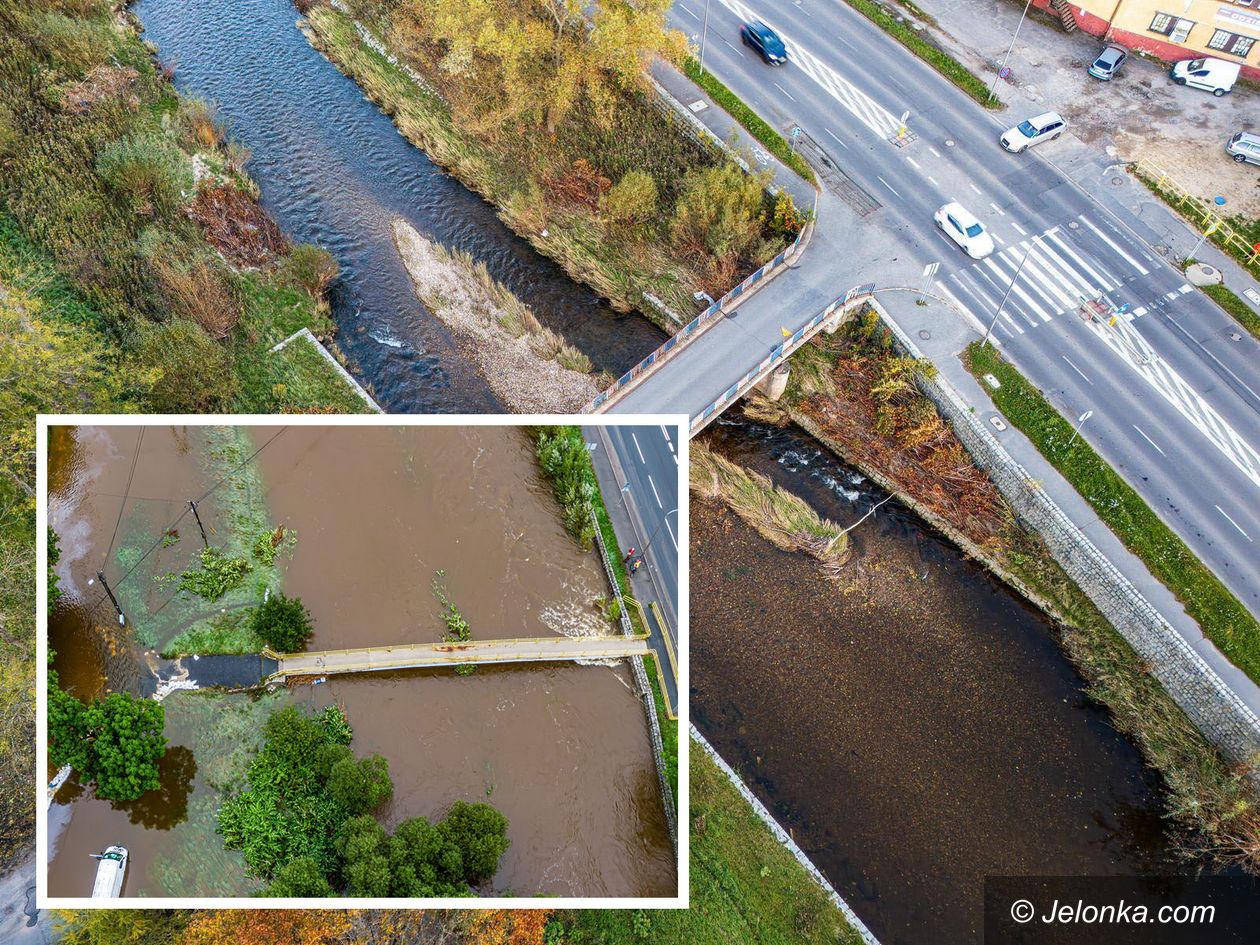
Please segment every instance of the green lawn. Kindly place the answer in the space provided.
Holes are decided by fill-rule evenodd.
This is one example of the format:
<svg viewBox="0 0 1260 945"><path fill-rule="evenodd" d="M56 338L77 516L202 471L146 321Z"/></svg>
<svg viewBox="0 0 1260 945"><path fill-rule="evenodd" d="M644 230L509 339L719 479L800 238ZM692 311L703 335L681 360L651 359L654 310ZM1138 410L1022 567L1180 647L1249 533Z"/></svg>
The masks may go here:
<svg viewBox="0 0 1260 945"><path fill-rule="evenodd" d="M1072 442L1073 427L1033 385L991 347L982 347L975 341L965 350L965 364L978 379L987 372L996 376L1002 387L988 392L1007 419L1028 436L1047 459L1062 473L1113 531L1182 602L1205 634L1232 662L1254 680L1260 681L1260 625L1247 609L1191 551L1126 482L1079 436Z"/></svg>
<svg viewBox="0 0 1260 945"><path fill-rule="evenodd" d="M1202 287L1202 290L1235 319L1253 336L1260 340L1260 317L1234 292L1222 284Z"/></svg>

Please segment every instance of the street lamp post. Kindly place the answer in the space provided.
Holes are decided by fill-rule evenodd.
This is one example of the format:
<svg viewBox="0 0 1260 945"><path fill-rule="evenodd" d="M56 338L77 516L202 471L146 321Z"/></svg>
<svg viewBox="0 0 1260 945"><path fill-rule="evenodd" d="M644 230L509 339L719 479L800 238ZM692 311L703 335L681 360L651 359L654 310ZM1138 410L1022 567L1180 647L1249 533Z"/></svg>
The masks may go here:
<svg viewBox="0 0 1260 945"><path fill-rule="evenodd" d="M1087 410L1079 416L1077 424L1067 446L1069 448L1074 442L1084 424L1093 414L1093 410Z"/></svg>
<svg viewBox="0 0 1260 945"><path fill-rule="evenodd" d="M704 66L705 46L707 38L707 29L709 18L709 10L710 0L706 0L705 5L705 11L703 21L702 34L699 53L699 65L700 73L703 74L704 70Z"/></svg>
<svg viewBox="0 0 1260 945"><path fill-rule="evenodd" d="M1031 0L1027 0L1009 47L1004 56L998 72L994 79L989 92L989 98L992 99L995 95L997 82L1002 77L1002 73L1006 70L1007 63L1031 4Z"/></svg>
<svg viewBox="0 0 1260 945"><path fill-rule="evenodd" d="M642 559L646 554L658 533L665 524L667 519L670 514L676 514L679 509L676 508L665 513L661 521L651 534L647 543L638 556Z"/></svg>
<svg viewBox="0 0 1260 945"><path fill-rule="evenodd" d="M1020 274L1025 263L1045 234L1040 234L1033 239L1029 248L1022 259L1011 282L1008 286L999 306L985 332L982 342L982 347L987 346L989 339L997 321L1000 316Z"/></svg>

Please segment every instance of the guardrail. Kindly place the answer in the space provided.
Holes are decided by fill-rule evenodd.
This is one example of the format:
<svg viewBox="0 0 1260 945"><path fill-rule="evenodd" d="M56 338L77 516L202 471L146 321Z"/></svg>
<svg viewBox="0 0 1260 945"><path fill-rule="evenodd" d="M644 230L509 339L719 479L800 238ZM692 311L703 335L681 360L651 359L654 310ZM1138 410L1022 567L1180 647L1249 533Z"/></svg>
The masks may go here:
<svg viewBox="0 0 1260 945"><path fill-rule="evenodd" d="M746 393L770 371L785 360L819 330L823 323L832 316L836 311L871 298L875 286L871 284L850 289L848 293L834 300L793 334L771 350L767 356L691 420L689 433L693 436L705 427L713 417Z"/></svg>
<svg viewBox="0 0 1260 945"><path fill-rule="evenodd" d="M786 263L799 250L813 222L805 226L789 246L707 308L665 342L592 400L584 412L595 413L619 393L633 384L659 362L663 360L675 349L685 345L696 335L709 327L746 293Z"/></svg>
<svg viewBox="0 0 1260 945"><path fill-rule="evenodd" d="M1171 198L1170 202L1200 227L1205 235L1245 266L1260 272L1260 243L1252 245L1231 227L1212 204L1192 194L1165 171L1145 159L1141 159L1131 165L1135 173L1156 190L1159 195Z"/></svg>

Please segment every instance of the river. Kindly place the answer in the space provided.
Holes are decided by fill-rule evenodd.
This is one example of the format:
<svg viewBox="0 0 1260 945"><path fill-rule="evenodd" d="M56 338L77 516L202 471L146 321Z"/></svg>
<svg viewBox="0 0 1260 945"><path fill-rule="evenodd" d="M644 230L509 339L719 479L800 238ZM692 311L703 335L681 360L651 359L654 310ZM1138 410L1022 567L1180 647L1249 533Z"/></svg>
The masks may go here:
<svg viewBox="0 0 1260 945"><path fill-rule="evenodd" d="M399 134L388 117L365 99L359 88L312 48L295 25L299 15L290 0L142 0L131 7L145 25L145 38L158 44L160 59L174 66L178 90L216 102L232 136L252 150L247 170L261 188L262 203L292 240L319 244L333 253L342 269L331 298L339 345L387 411L424 413L493 412L501 409L482 379L460 355L446 330L417 300L391 240L389 222L401 216L427 238L468 251L537 312L541 320L589 356L596 368L620 373L658 345L665 336L641 316L614 312L508 229L490 205L434 165Z"/></svg>
<svg viewBox="0 0 1260 945"><path fill-rule="evenodd" d="M378 813L389 826L416 815L438 820L455 800L486 800L508 816L510 847L488 892L591 896L670 896L675 884L672 846L665 824L645 717L625 664L482 667L469 677L434 671L344 677L263 696L174 692L166 697L168 752L162 766L162 788L129 805L98 801L71 782L49 815L55 850L50 869L50 892L61 897L87 894L96 863L88 856L113 842L127 846L133 856L126 895L240 895L252 889L236 854L223 852L214 831L214 810L231 765L256 745L265 714L289 700L315 710L334 702L343 706L355 731L353 750L386 756L395 785L394 798ZM532 443L518 427L323 427L254 428L248 442L270 519L297 541L279 560L284 590L303 599L315 622L310 650L438 640L444 629L431 583L438 573L478 639L609 633L598 603L609 591L595 552L582 552L564 530L549 484L538 475ZM153 549L154 566L130 564L133 530L160 538L181 508L175 496L217 481L224 447L203 428L145 427L92 427L58 432L49 520L73 550L57 567L68 596L49 627L62 680L84 696L136 685L145 661L128 633L119 634L111 605L91 581L100 565L122 601L138 600L129 587L181 566L168 556L199 550L198 526L186 515L176 542ZM242 513L235 479L199 502L199 515L217 541ZM181 628L164 620L174 609L160 595L155 605L128 605L135 630L155 622L159 644Z"/></svg>

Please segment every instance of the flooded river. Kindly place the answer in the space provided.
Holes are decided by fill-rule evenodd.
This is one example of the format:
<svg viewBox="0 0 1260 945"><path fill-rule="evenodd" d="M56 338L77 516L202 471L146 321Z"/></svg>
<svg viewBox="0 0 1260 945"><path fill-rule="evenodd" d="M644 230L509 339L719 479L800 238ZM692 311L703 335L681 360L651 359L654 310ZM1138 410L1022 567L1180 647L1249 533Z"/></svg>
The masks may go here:
<svg viewBox="0 0 1260 945"><path fill-rule="evenodd" d="M597 367L619 373L661 343L664 336L641 316L615 313L505 227L491 206L434 165L395 130L389 118L364 98L360 89L310 46L295 24L299 16L291 0L141 0L132 6L164 61L176 65L175 82L181 92L215 101L233 136L253 151L248 170L261 187L263 203L291 239L324 245L342 265L332 298L339 344L387 411L420 413L494 411L500 408L484 383L462 359L445 330L417 301L390 237L389 222L401 216L427 238L468 251L537 311L540 319L586 353Z"/></svg>
<svg viewBox="0 0 1260 945"><path fill-rule="evenodd" d="M1047 621L895 503L885 505L853 534L854 557L839 582L827 580L807 556L779 551L723 508L697 501L691 518L692 712L698 726L766 803L885 945L973 942L980 939L982 882L985 875L1092 875L1146 873L1172 865L1155 779L1144 767L1136 749L1111 729L1104 712L1081 696L1083 682L1057 648ZM807 437L737 420L717 427L711 441L724 455L769 475L838 523L853 523L885 494Z"/></svg>
<svg viewBox="0 0 1260 945"><path fill-rule="evenodd" d="M675 885L672 847L665 824L644 716L625 664L480 668L469 678L433 671L339 678L266 696L174 692L165 699L170 748L162 767L162 789L124 806L97 800L71 783L50 816L54 846L49 885L53 895L86 895L96 865L88 856L111 843L126 844L133 856L126 895L228 895L251 891L236 854L224 852L212 829L219 790L251 747L268 712L289 699L315 710L335 701L344 707L355 730L354 751L387 757L396 793L381 815L390 826L417 814L437 820L456 799L488 801L509 817L511 845L494 880L493 892L587 896L670 895ZM583 553L564 531L549 485L538 477L531 442L520 429L493 427L280 427L252 430L243 448L257 479L233 480L198 503L207 531L221 541L241 513L239 482L260 482L262 494L253 496L297 543L278 563L285 592L302 598L315 620L310 650L435 640L444 633L431 583L441 570L447 593L471 624L473 639L608 633L599 605L608 587L595 553ZM128 614L135 631L121 632L93 576L100 565L123 601L139 599L131 585L148 571L127 553L137 527L160 539L184 496L218 481L224 446L203 428L147 427L142 442L137 428L95 428L58 432L50 519L68 551L58 569L69 598L54 616L50 633L62 679L85 697L112 688L135 689L148 670L131 634L156 621L159 645L181 628L161 622L174 608L161 601ZM151 557L200 546L196 523L187 517L169 549L159 542Z"/></svg>

